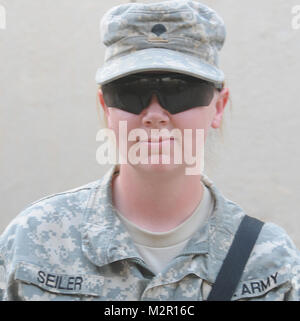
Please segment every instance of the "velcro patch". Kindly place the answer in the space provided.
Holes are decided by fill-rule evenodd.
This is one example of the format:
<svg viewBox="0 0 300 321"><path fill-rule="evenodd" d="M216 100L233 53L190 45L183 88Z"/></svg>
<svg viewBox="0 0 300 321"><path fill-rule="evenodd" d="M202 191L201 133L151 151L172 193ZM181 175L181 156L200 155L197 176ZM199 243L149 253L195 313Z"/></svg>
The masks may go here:
<svg viewBox="0 0 300 321"><path fill-rule="evenodd" d="M29 284L33 284L51 292L63 294L78 294L85 295L98 296L101 294L102 286L104 282L104 277L96 275L80 274L68 274L56 273L55 271L43 268L31 263L24 262L20 262L16 270L15 278Z"/></svg>
<svg viewBox="0 0 300 321"><path fill-rule="evenodd" d="M288 281L288 274L281 271L277 271L267 276L257 279L250 280L241 282L238 287L237 290L233 296L233 300L237 300L243 298L257 297L262 295Z"/></svg>

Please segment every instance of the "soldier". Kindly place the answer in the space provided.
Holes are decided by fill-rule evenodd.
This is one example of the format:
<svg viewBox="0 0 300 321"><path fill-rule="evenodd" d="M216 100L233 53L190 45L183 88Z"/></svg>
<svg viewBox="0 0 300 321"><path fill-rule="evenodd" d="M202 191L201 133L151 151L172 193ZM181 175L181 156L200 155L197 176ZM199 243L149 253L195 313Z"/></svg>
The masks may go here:
<svg viewBox="0 0 300 321"><path fill-rule="evenodd" d="M150 160L156 155L159 162L123 162L114 166L100 179L77 188L46 197L31 204L14 219L0 238L0 287L2 300L187 300L192 301L213 300L299 300L300 292L299 272L300 254L284 230L271 223L260 224L256 219L248 219L242 208L225 197L205 175L187 175L187 161L175 162L175 151L180 142L178 136L167 135L175 128L180 135L186 129L192 129L190 148L196 149L195 132L201 128L204 142L210 132L220 127L229 92L224 86L224 74L218 67L218 54L225 40L225 29L223 21L215 11L196 1L175 0L149 4L133 3L120 5L109 10L102 19L101 28L103 41L107 48L104 65L97 71L96 80L101 86L99 96L109 127L119 140L119 122L126 122L128 134L135 129L145 130L147 136L136 136L134 141L127 141L127 149L122 147L124 160L128 158L130 147L139 145L140 151L150 151L143 160ZM163 163L165 143L170 145L169 163ZM165 130L163 136L152 135L154 129ZM184 151L190 143L184 142L181 147ZM222 295L210 295L221 289ZM228 276L228 267L232 274Z"/></svg>

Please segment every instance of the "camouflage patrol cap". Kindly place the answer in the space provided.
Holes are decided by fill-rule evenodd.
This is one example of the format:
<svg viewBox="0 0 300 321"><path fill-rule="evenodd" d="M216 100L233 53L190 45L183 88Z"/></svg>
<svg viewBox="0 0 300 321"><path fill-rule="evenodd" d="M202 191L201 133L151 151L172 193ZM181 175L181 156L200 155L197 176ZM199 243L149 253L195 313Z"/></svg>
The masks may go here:
<svg viewBox="0 0 300 321"><path fill-rule="evenodd" d="M104 15L100 23L101 37L106 48L104 65L96 71L96 83L103 84L134 73L149 71L166 71L182 73L210 81L219 86L224 80L224 74L218 67L218 52L223 47L226 32L223 20L214 10L196 1L186 0L175 0L147 4L141 3L133 3L123 4L112 8Z"/></svg>

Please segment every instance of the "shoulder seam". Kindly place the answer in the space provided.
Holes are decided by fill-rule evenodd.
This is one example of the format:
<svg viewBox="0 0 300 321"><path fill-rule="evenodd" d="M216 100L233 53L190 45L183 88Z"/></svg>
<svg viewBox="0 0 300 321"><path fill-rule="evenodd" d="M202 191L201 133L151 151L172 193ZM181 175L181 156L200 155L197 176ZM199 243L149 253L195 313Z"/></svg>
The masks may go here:
<svg viewBox="0 0 300 321"><path fill-rule="evenodd" d="M66 191L53 194L49 195L48 195L30 203L30 204L23 209L23 211L37 203L50 198L61 195L65 194L74 193L84 190L90 190L94 188L95 187L83 187L78 189L72 190L74 189Z"/></svg>

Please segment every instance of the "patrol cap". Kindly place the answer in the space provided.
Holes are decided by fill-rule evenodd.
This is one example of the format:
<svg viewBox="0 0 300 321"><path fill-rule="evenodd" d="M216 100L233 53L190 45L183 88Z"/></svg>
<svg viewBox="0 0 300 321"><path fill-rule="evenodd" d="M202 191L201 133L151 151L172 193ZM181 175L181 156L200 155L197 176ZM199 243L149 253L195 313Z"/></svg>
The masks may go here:
<svg viewBox="0 0 300 321"><path fill-rule="evenodd" d="M96 82L102 85L117 79L137 72L154 71L166 71L182 73L203 79L221 85L224 80L224 74L218 67L218 53L224 45L226 32L224 23L221 17L213 10L200 2L188 0L174 0L147 4L143 3L127 3L112 8L101 18L100 27L101 37L106 48L104 65L96 71Z"/></svg>

